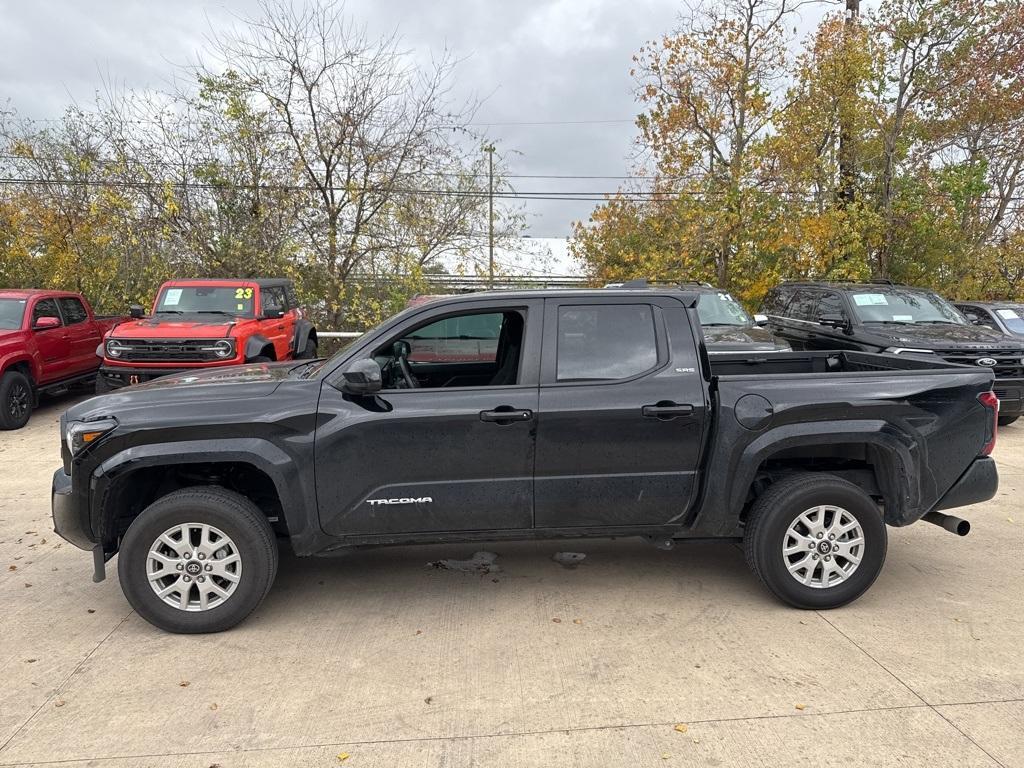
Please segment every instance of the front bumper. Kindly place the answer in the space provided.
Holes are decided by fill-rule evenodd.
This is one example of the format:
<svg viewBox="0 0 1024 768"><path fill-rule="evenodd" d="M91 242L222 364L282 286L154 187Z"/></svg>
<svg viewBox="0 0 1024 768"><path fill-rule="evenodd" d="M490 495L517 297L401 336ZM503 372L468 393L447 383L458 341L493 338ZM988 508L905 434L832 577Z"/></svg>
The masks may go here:
<svg viewBox="0 0 1024 768"><path fill-rule="evenodd" d="M117 389L129 385L142 383L160 377L206 369L192 368L161 368L113 367L104 366L100 368L99 374L109 389Z"/></svg>
<svg viewBox="0 0 1024 768"><path fill-rule="evenodd" d="M993 384L993 390L1000 402L1000 415L1009 416L1018 416L1024 414L1024 379L1014 378L996 378Z"/></svg>
<svg viewBox="0 0 1024 768"><path fill-rule="evenodd" d="M986 501L994 497L998 488L998 473L995 461L990 456L976 458L967 469L939 501L933 509L941 510L965 506Z"/></svg>
<svg viewBox="0 0 1024 768"><path fill-rule="evenodd" d="M77 547L87 550L92 550L96 544L92 537L87 516L87 510L82 510L77 502L73 487L72 478L61 468L53 474L51 492L51 507L55 533Z"/></svg>

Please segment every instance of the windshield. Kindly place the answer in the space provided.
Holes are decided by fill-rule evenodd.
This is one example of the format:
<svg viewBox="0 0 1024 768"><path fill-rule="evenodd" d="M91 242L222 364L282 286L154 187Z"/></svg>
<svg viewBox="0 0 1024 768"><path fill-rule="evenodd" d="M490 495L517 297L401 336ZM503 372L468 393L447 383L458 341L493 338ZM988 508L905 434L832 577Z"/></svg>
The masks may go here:
<svg viewBox="0 0 1024 768"><path fill-rule="evenodd" d="M1002 307L994 310L1011 332L1019 334L1024 334L1024 307Z"/></svg>
<svg viewBox="0 0 1024 768"><path fill-rule="evenodd" d="M722 325L747 326L752 324L752 320L740 304L727 293L721 292L701 294L697 308L698 314L701 324L705 326Z"/></svg>
<svg viewBox="0 0 1024 768"><path fill-rule="evenodd" d="M255 291L254 287L218 286L180 286L164 288L159 295L156 307L156 314L161 315L188 314L217 314L248 317L255 317Z"/></svg>
<svg viewBox="0 0 1024 768"><path fill-rule="evenodd" d="M851 297L855 312L861 322L870 323L927 324L932 323L964 325L968 322L959 311L946 301L935 294L929 292L898 289L874 289L874 290L852 293Z"/></svg>
<svg viewBox="0 0 1024 768"><path fill-rule="evenodd" d="M20 329L27 299L4 298L0 298L0 330L15 330Z"/></svg>

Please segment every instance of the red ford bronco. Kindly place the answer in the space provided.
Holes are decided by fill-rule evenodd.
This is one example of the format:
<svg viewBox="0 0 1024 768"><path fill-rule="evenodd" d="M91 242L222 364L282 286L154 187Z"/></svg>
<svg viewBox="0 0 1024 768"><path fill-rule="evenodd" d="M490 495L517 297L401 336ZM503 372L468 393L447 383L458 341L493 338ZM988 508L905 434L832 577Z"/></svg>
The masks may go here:
<svg viewBox="0 0 1024 768"><path fill-rule="evenodd" d="M188 370L251 363L315 358L317 353L317 332L298 306L292 282L284 279L189 279L168 281L161 286L150 317L143 317L143 308L137 305L130 308L133 321L120 324L106 336L100 351L103 361L97 381L97 391L101 392Z"/></svg>

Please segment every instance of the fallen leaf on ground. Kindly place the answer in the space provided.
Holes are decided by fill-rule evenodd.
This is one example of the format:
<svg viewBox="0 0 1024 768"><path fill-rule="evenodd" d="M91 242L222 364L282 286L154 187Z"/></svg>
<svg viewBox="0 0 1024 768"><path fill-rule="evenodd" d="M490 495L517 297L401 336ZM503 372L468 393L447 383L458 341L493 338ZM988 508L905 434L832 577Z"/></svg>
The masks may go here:
<svg viewBox="0 0 1024 768"><path fill-rule="evenodd" d="M12 572L17 570L17 566L15 565L10 565L8 569L9 571L13 571Z"/></svg>
<svg viewBox="0 0 1024 768"><path fill-rule="evenodd" d="M429 696L424 699L424 700L426 704L432 704L433 700L433 696Z"/></svg>
<svg viewBox="0 0 1024 768"><path fill-rule="evenodd" d="M344 752L337 755L337 759L341 762L345 761L346 760L350 757L349 753Z"/></svg>
<svg viewBox="0 0 1024 768"><path fill-rule="evenodd" d="M25 583L24 587L25 586L27 588L32 587L32 584L30 583Z"/></svg>
<svg viewBox="0 0 1024 768"><path fill-rule="evenodd" d="M92 614L96 613L95 609L90 609L92 608L88 609L87 608L87 613Z"/></svg>
<svg viewBox="0 0 1024 768"><path fill-rule="evenodd" d="M419 629L413 634L417 635L421 635L422 634L422 630L419 630Z"/></svg>
<svg viewBox="0 0 1024 768"><path fill-rule="evenodd" d="M666 760L670 759L670 754L668 753L664 753L660 756L662 760Z"/></svg>
<svg viewBox="0 0 1024 768"><path fill-rule="evenodd" d="M63 700L56 700L54 704L55 707L61 707L65 706L66 702Z"/></svg>
<svg viewBox="0 0 1024 768"><path fill-rule="evenodd" d="M209 707L210 711L215 711L218 709L218 705L215 703L211 703Z"/></svg>
<svg viewBox="0 0 1024 768"><path fill-rule="evenodd" d="M801 710L801 711L805 709L806 705L802 704L796 704L795 707L797 710Z"/></svg>
<svg viewBox="0 0 1024 768"><path fill-rule="evenodd" d="M583 620L581 619L573 619L573 623L577 625L581 625L583 624Z"/></svg>
<svg viewBox="0 0 1024 768"><path fill-rule="evenodd" d="M553 618L552 621L554 623L561 623L562 620L561 619L556 617L557 618Z"/></svg>
<svg viewBox="0 0 1024 768"><path fill-rule="evenodd" d="M26 663L34 663L38 660L35 658L30 658L25 660Z"/></svg>
<svg viewBox="0 0 1024 768"><path fill-rule="evenodd" d="M183 680L184 681L179 682L179 686L184 688L189 686L191 682L187 681Z"/></svg>
<svg viewBox="0 0 1024 768"><path fill-rule="evenodd" d="M688 730L688 725L684 723L680 723L674 726L674 730L681 733L686 733Z"/></svg>

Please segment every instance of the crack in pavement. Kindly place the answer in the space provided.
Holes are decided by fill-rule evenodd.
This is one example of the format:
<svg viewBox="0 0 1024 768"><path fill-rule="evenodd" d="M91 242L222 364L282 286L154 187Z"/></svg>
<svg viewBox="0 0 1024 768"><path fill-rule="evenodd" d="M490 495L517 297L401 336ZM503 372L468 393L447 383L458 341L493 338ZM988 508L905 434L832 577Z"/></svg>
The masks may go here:
<svg viewBox="0 0 1024 768"><path fill-rule="evenodd" d="M51 701L60 694L62 690L110 637L130 618L135 610L131 610L117 623L75 667L53 690L51 694L36 709L14 732L0 747L0 756L13 741L39 714ZM2 765L19 765L15 763Z"/></svg>
<svg viewBox="0 0 1024 768"><path fill-rule="evenodd" d="M814 611L817 616L846 639L863 654L881 669L895 680L933 712L985 755L997 766L1001 768L1006 768L1006 766L975 740L936 708L936 706L928 702L915 690L837 626L819 611Z"/></svg>

